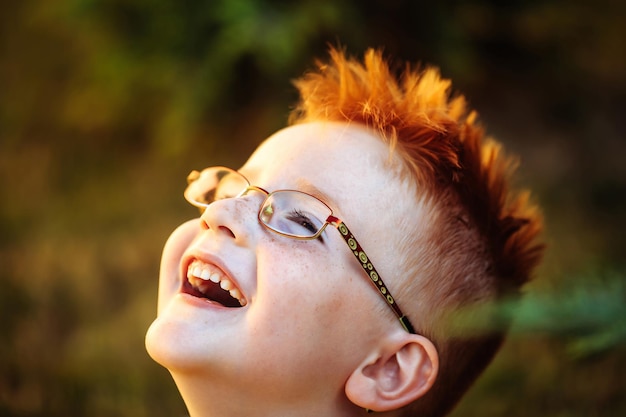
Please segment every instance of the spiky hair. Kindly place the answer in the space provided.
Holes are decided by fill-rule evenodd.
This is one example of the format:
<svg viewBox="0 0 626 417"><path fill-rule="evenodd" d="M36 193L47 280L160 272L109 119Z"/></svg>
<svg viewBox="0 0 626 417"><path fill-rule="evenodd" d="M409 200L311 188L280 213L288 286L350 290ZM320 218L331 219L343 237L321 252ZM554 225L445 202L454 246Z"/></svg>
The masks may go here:
<svg viewBox="0 0 626 417"><path fill-rule="evenodd" d="M496 300L519 292L540 260L543 246L536 240L542 229L542 221L536 207L530 203L528 193L515 191L510 188L510 178L516 167L515 159L506 156L496 141L487 139L474 111L470 110L463 95L452 95L450 81L442 78L436 68L391 67L379 50L367 50L363 62L347 56L343 50L331 48L329 62L317 61L317 68L294 82L300 93L300 100L290 117L291 123L325 120L363 124L377 132L404 163L406 173L418 190L417 201L428 209L429 218L402 219L408 229L418 233L407 233L401 240L404 268L407 273L399 298L404 301L413 297L415 305L406 307L416 327L435 342L439 350L441 366L439 378L433 389L421 402L423 415L445 415L490 361L504 338L503 329L477 337L465 338L445 333L442 323L454 313L470 305Z"/></svg>

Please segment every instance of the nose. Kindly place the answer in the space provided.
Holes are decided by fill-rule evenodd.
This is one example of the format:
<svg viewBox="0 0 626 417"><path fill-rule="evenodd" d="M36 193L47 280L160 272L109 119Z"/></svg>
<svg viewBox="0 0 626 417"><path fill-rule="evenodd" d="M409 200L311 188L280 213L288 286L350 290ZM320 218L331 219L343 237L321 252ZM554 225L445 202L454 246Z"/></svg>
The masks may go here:
<svg viewBox="0 0 626 417"><path fill-rule="evenodd" d="M256 231L260 229L257 218L257 214L259 202L257 198L246 196L236 198L230 198L216 201L207 206L204 212L201 216L201 227L215 234L223 236L235 240L236 245L244 245L249 244Z"/></svg>

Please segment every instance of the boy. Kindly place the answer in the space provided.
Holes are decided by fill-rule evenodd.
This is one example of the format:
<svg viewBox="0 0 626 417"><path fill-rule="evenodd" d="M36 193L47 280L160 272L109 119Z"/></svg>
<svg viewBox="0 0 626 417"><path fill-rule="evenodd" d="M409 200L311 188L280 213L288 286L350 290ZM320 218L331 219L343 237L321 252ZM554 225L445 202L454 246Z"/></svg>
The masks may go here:
<svg viewBox="0 0 626 417"><path fill-rule="evenodd" d="M192 417L217 416L356 416L372 411L392 416L445 416L498 350L504 336L502 331L468 335L449 325L464 309L516 295L540 259L541 247L535 241L542 227L539 216L524 194L508 191L511 162L502 156L496 143L483 141L483 133L461 96L449 96L450 83L431 68L421 73L408 69L398 81L378 51L367 51L363 64L345 56L342 51L332 49L330 62L295 82L302 97L291 117L291 125L264 141L239 171L219 167L191 173L185 198L203 211L201 217L179 226L165 245L160 273L158 316L148 331L146 343L149 354L171 372Z"/></svg>

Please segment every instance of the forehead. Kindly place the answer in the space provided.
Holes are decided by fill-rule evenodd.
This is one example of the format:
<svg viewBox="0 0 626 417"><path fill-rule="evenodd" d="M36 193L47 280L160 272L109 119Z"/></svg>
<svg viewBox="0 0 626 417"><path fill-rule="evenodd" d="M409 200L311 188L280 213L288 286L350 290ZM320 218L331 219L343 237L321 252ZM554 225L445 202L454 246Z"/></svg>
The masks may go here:
<svg viewBox="0 0 626 417"><path fill-rule="evenodd" d="M397 228L398 220L414 210L417 203L413 187L400 174L402 166L398 156L390 152L388 145L374 132L360 125L340 123L317 122L292 126L274 134L259 146L240 171L254 184L270 191L278 189L298 189L316 195L330 206L338 217L342 218L359 238L369 231L378 230L388 236Z"/></svg>
<svg viewBox="0 0 626 417"><path fill-rule="evenodd" d="M388 146L373 132L359 125L352 125L345 123L327 123L318 122L298 125L281 130L263 142L251 156L241 170L256 185L268 187L270 191L279 188L291 188L312 187L328 195L328 198L341 200L340 196L345 195L349 198L363 198L384 187L403 188L398 174L401 166L398 158L390 152Z"/></svg>

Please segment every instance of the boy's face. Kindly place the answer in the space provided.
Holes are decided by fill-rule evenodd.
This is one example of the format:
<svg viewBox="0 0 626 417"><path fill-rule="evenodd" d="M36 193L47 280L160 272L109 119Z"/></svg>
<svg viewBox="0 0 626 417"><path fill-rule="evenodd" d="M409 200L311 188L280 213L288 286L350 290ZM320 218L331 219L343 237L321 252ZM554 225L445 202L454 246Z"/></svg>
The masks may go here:
<svg viewBox="0 0 626 417"><path fill-rule="evenodd" d="M268 402L302 401L338 398L348 376L366 357L382 335L402 329L334 227L328 226L323 233L323 240L296 240L273 233L261 225L256 215L265 194L252 190L243 197L220 200L210 205L201 218L185 223L174 232L164 248L159 286L159 312L147 335L147 347L152 357L171 371L183 395L213 398L215 407L261 405ZM370 131L358 126L339 123L310 123L290 127L277 133L261 145L239 171L253 184L266 190L293 189L313 194L330 206L335 216L345 221L376 266L392 293L398 294L401 276L397 243L403 231L398 229L399 220L415 214L414 192L401 182L391 168L388 147ZM226 307L181 291L191 264L224 275L240 290L245 307ZM236 397L246 398L245 404L232 403Z"/></svg>

